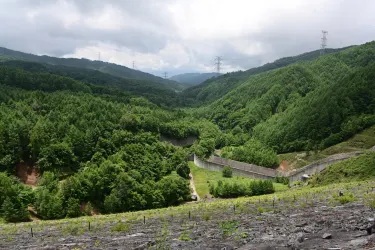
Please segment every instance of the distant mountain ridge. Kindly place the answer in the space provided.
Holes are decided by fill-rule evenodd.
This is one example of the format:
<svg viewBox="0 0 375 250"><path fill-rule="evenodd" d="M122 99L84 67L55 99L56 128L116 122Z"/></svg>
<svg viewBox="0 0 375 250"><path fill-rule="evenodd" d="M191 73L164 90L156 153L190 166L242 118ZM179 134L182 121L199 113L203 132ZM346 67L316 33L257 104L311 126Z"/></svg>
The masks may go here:
<svg viewBox="0 0 375 250"><path fill-rule="evenodd" d="M211 72L213 73L187 73L175 75L169 78L171 80L178 82L187 86L194 86L199 84L211 78L216 77L222 75L219 73Z"/></svg>
<svg viewBox="0 0 375 250"><path fill-rule="evenodd" d="M316 51L307 52L299 55L287 57L282 58L278 59L271 63L267 63L261 66L242 71L227 73L217 77L209 79L198 85L190 87L184 90L182 94L185 98L190 99L194 104L203 103L210 103L222 97L238 86L251 76L261 73L284 67L297 62L307 61L311 61L318 58L320 55L320 50L314 50ZM333 49L328 47L325 51L325 54L329 54L339 52L349 48L353 46L348 46L348 47Z"/></svg>
<svg viewBox="0 0 375 250"><path fill-rule="evenodd" d="M183 85L177 82L159 77L148 73L137 70L131 69L125 66L120 65L96 60L95 61L83 58L80 59L76 58L62 58L47 56L46 55L40 56L28 53L12 50L0 46L0 61L11 60L23 60L36 62L54 65L60 65L78 68L83 68L88 69L95 70L115 76L119 77L132 79L149 81L162 84L171 89L175 91L180 91L184 89Z"/></svg>

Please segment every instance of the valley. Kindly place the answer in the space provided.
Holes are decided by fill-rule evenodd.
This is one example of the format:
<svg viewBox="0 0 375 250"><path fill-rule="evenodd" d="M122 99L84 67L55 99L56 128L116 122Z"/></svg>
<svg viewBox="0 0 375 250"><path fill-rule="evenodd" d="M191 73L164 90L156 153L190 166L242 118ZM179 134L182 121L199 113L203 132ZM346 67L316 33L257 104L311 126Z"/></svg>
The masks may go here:
<svg viewBox="0 0 375 250"><path fill-rule="evenodd" d="M40 56L4 49L0 53L0 249L86 249L253 249L257 247L276 249L326 248L355 249L374 246L375 239L365 231L372 221L374 179L375 113L375 41L361 45L328 50L322 57L317 51L280 59L257 68L214 76L195 86L186 88L179 83L122 66L84 59L68 59ZM197 162L211 166L216 172L201 167ZM323 233L331 234L329 239L321 240ZM302 172L307 165L313 166L310 172ZM310 178L304 182L301 174L308 174ZM199 195L195 202L191 195Z"/></svg>

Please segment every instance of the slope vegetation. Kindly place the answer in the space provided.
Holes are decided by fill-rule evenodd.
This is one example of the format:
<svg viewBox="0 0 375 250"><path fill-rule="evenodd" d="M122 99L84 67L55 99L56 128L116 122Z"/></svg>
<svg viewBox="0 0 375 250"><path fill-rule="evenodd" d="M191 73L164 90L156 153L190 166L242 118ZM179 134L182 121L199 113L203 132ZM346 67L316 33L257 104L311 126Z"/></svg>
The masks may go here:
<svg viewBox="0 0 375 250"><path fill-rule="evenodd" d="M374 109L375 59L375 52L374 41L364 45L350 48L341 52L323 56L311 62L302 62L287 66L280 69L259 74L249 77L228 94L208 106L202 107L196 111L197 116L205 116L225 130L242 130L248 132L255 138L281 152L299 151L304 149L325 148L340 142L375 123Z"/></svg>
<svg viewBox="0 0 375 250"><path fill-rule="evenodd" d="M243 71L228 73L215 78L212 78L206 81L199 85L191 87L183 91L183 96L187 98L192 99L191 102L196 103L210 103L222 97L226 94L240 85L250 77L250 76L276 69L284 67L297 62L310 61L318 58L320 54L320 51L314 51L291 57L287 57L279 59L271 63L268 63L262 66ZM334 53L345 49L347 48L341 48L337 49L327 49L325 53Z"/></svg>
<svg viewBox="0 0 375 250"><path fill-rule="evenodd" d="M88 69L95 70L115 76L125 78L148 81L153 82L159 83L169 87L170 89L179 91L185 88L180 84L174 81L169 80L158 77L151 74L136 70L123 66L112 63L109 63L101 61L94 61L82 58L83 59L71 58L61 58L46 56L40 56L21 52L12 50L5 48L0 48L0 55L4 55L10 58L15 58L19 60L24 60L54 65L62 65L71 67Z"/></svg>

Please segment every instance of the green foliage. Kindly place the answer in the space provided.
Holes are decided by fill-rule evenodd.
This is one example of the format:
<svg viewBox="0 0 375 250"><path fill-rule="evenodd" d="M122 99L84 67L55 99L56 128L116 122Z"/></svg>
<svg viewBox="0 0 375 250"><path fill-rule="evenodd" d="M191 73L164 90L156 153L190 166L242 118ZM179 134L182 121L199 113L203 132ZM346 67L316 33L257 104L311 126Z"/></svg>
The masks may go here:
<svg viewBox="0 0 375 250"><path fill-rule="evenodd" d="M222 170L222 176L226 178L232 178L233 172L232 167L230 166L224 166Z"/></svg>
<svg viewBox="0 0 375 250"><path fill-rule="evenodd" d="M275 192L273 184L271 180L256 180L249 182L240 182L233 180L228 180L224 181L218 181L217 185L214 184L210 186L210 193L213 197L228 198L234 198L244 196L252 196L257 195L270 194Z"/></svg>
<svg viewBox="0 0 375 250"><path fill-rule="evenodd" d="M183 201L191 200L190 199L190 189L188 181L187 181L182 178L178 176L170 175L172 176L167 176L162 178L157 184L157 188L161 191L162 196L164 197L164 201L166 206L176 205Z"/></svg>
<svg viewBox="0 0 375 250"><path fill-rule="evenodd" d="M66 213L66 212L63 205L63 198L59 195L55 193L50 192L50 191L42 186L40 186L36 191L36 199L34 203L34 207L38 215L39 216L44 219L59 219L65 217Z"/></svg>
<svg viewBox="0 0 375 250"><path fill-rule="evenodd" d="M220 222L219 227L221 231L223 236L231 236L238 231L237 230L237 229L239 225L239 222L235 221L223 221L225 222Z"/></svg>
<svg viewBox="0 0 375 250"><path fill-rule="evenodd" d="M82 214L80 210L80 204L78 199L73 198L69 198L66 203L66 216L71 218L78 217Z"/></svg>
<svg viewBox="0 0 375 250"><path fill-rule="evenodd" d="M222 150L222 157L227 158L234 160L239 161L250 163L258 165L265 167L274 167L279 165L279 161L275 151L263 144L259 141L251 139L242 146L236 147L224 147Z"/></svg>
<svg viewBox="0 0 375 250"><path fill-rule="evenodd" d="M356 200L357 200L353 194L351 193L343 193L345 194L341 196L337 195L334 195L334 200L335 200L341 204L344 204L352 202Z"/></svg>
<svg viewBox="0 0 375 250"><path fill-rule="evenodd" d="M27 207L18 196L13 196L11 197L7 197L4 201L1 207L1 210L3 214L4 218L7 222L11 222L28 221L29 219L29 214L27 210Z"/></svg>
<svg viewBox="0 0 375 250"><path fill-rule="evenodd" d="M21 184L19 181L8 176L4 173L0 173L0 215L8 222L29 221L29 214L27 210L28 205L34 202L35 197L30 187L27 187Z"/></svg>
<svg viewBox="0 0 375 250"><path fill-rule="evenodd" d="M323 170L320 174L314 175L309 182L313 186L317 186L326 185L334 183L356 181L370 179L375 176L375 170L374 166L375 162L375 153L368 153L340 162L336 163Z"/></svg>
<svg viewBox="0 0 375 250"><path fill-rule="evenodd" d="M182 178L187 179L189 178L190 170L189 166L188 166L187 162L185 162L183 163L178 165L176 169L177 174L182 177Z"/></svg>
<svg viewBox="0 0 375 250"><path fill-rule="evenodd" d="M275 183L282 183L280 184L288 185L289 183L289 178L284 176L276 176L274 179Z"/></svg>
<svg viewBox="0 0 375 250"><path fill-rule="evenodd" d="M121 221L120 221L117 223L112 227L110 229L111 232L128 232L130 231L130 227L128 223L125 223Z"/></svg>

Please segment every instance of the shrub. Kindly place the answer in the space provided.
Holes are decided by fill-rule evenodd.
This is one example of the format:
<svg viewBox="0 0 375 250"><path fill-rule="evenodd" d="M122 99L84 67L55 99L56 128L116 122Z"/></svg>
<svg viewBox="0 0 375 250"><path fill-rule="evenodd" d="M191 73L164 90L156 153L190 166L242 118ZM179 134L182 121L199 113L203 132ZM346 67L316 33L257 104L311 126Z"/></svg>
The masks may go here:
<svg viewBox="0 0 375 250"><path fill-rule="evenodd" d="M228 198L234 198L242 196L248 196L268 194L274 193L274 189L273 184L271 180L256 180L249 182L227 181L218 181L217 185L210 185L210 193L213 197Z"/></svg>
<svg viewBox="0 0 375 250"><path fill-rule="evenodd" d="M81 215L80 206L79 200L74 198L69 198L66 205L66 213L67 217L73 218L75 217L79 217Z"/></svg>
<svg viewBox="0 0 375 250"><path fill-rule="evenodd" d="M276 176L274 180L276 184L277 183L280 183L286 185L290 184L289 183L289 178L288 178L284 176Z"/></svg>
<svg viewBox="0 0 375 250"><path fill-rule="evenodd" d="M356 199L352 193L347 193L342 196L335 195L334 198L337 201L341 204L344 204L352 202L356 200Z"/></svg>
<svg viewBox="0 0 375 250"><path fill-rule="evenodd" d="M222 176L226 178L231 178L233 174L232 167L230 166L224 166L224 168L222 170Z"/></svg>
<svg viewBox="0 0 375 250"><path fill-rule="evenodd" d="M182 178L187 179L189 178L190 170L190 169L186 162L182 162L184 163L179 164L176 169L177 174L182 177Z"/></svg>
<svg viewBox="0 0 375 250"><path fill-rule="evenodd" d="M128 232L130 231L130 227L129 224L121 222L120 220L117 224L112 227L111 227L110 231L113 232Z"/></svg>

